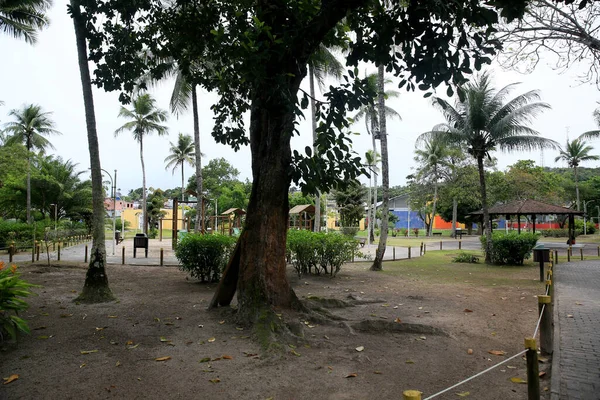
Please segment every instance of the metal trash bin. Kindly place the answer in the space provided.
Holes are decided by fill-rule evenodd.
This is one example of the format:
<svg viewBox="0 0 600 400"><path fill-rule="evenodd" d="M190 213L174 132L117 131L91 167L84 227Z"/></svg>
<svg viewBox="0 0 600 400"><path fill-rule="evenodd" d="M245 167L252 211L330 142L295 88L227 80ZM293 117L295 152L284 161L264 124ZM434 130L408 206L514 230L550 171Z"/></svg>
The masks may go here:
<svg viewBox="0 0 600 400"><path fill-rule="evenodd" d="M146 234L140 233L138 233L134 238L133 257L136 258L136 250L137 248L141 248L145 249L145 256L147 259L148 255L149 239Z"/></svg>

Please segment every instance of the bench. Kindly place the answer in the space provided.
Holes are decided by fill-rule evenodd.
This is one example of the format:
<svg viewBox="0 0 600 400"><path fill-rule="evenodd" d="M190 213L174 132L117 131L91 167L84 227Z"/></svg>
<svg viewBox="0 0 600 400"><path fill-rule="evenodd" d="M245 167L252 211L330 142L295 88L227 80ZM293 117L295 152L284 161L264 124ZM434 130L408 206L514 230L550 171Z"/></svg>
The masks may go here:
<svg viewBox="0 0 600 400"><path fill-rule="evenodd" d="M356 240L357 240L361 247L365 247L364 246L366 242L366 238L358 237L353 238Z"/></svg>
<svg viewBox="0 0 600 400"><path fill-rule="evenodd" d="M133 252L133 257L136 258L136 250L137 248L141 248L145 249L145 256L147 259L148 255L148 251L149 241L148 237L144 234L140 233L141 234L136 234L136 236L132 239L134 239Z"/></svg>
<svg viewBox="0 0 600 400"><path fill-rule="evenodd" d="M432 235L435 236L442 236L442 232L433 232Z"/></svg>
<svg viewBox="0 0 600 400"><path fill-rule="evenodd" d="M121 235L120 231L116 231L115 234L115 240L117 245L123 241L125 239L121 237Z"/></svg>

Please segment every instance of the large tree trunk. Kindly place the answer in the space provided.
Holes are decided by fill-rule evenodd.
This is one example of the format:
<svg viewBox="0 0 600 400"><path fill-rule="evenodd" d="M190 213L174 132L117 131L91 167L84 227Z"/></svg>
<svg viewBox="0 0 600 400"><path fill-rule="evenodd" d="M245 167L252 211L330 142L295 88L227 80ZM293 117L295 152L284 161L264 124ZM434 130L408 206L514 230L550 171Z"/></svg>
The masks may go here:
<svg viewBox="0 0 600 400"><path fill-rule="evenodd" d="M479 173L480 186L483 217L482 226L483 224L483 233L486 237L485 262L487 263L491 263L492 240L492 236L491 223L489 217L487 198L484 164L483 160L483 156L478 156L477 161Z"/></svg>
<svg viewBox="0 0 600 400"><path fill-rule="evenodd" d="M28 148L27 170L27 183L26 206L26 212L27 224L31 224L32 220L31 219L31 152Z"/></svg>
<svg viewBox="0 0 600 400"><path fill-rule="evenodd" d="M142 198L142 209L143 217L142 228L144 234L148 234L148 224L147 205L146 184L146 180L145 167L143 155L143 135L140 135L139 139L140 147L140 157L142 169L143 180L142 191L143 189ZM176 210L173 212L177 212Z"/></svg>
<svg viewBox="0 0 600 400"><path fill-rule="evenodd" d="M311 123L312 127L313 147L313 155L317 155L317 148L316 144L317 136L316 130L317 128L316 121L316 117L315 94L314 75L313 68L312 64L309 64L309 83L310 89ZM319 232L321 228L320 196L320 191L318 191L315 200L315 218L314 231Z"/></svg>
<svg viewBox="0 0 600 400"><path fill-rule="evenodd" d="M288 196L290 181L289 171L291 160L290 135L285 134L293 129L293 114L285 109L285 100L278 100L273 96L261 94L259 99L253 101L251 113L250 138L253 180L244 229L228 266L223 276L211 303L211 307L230 304L237 287L238 314L241 319L250 322L258 322L272 306L290 308L299 303L288 282L286 274L285 245L286 241L289 209Z"/></svg>
<svg viewBox="0 0 600 400"><path fill-rule="evenodd" d="M454 197L453 200L452 219L452 228L451 237L456 237L457 217L457 208L458 206L456 197Z"/></svg>
<svg viewBox="0 0 600 400"><path fill-rule="evenodd" d="M200 140L199 123L198 106L196 85L192 84L192 107L193 115L194 133L195 155L196 183L197 200L196 209L196 226L195 230L197 231L202 228L204 219L202 203L204 201L203 194L203 179L202 172L201 151Z"/></svg>
<svg viewBox="0 0 600 400"><path fill-rule="evenodd" d="M92 245L90 261L82 293L75 300L82 302L105 302L115 299L109 287L108 279L105 270L106 256L104 222L105 213L98 139L97 134L92 90L87 55L87 47L85 37L85 27L81 20L79 4L76 0L70 0L75 31L79 66L85 111L92 180L93 211L92 224Z"/></svg>
<svg viewBox="0 0 600 400"><path fill-rule="evenodd" d="M381 157L382 167L382 182L383 196L381 209L382 211L382 219L379 242L374 261L370 269L374 271L378 271L382 270L382 265L383 257L385 252L388 233L389 209L389 182L388 159L387 136L385 107L384 66L379 64L378 71L378 84L379 88L378 103L380 134Z"/></svg>

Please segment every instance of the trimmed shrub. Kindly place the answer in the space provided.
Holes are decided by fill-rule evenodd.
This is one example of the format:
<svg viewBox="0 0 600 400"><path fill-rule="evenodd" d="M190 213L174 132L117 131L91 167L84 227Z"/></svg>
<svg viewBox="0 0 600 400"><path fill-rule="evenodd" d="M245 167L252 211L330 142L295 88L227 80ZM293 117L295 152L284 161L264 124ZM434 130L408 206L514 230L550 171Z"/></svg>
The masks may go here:
<svg viewBox="0 0 600 400"><path fill-rule="evenodd" d="M222 272L227 264L236 242L236 238L218 234L207 235L197 234L186 234L176 247L175 254L180 263L179 269L187 272L193 277L197 278L203 282L207 281L214 282L219 280Z"/></svg>
<svg viewBox="0 0 600 400"><path fill-rule="evenodd" d="M533 233L523 232L519 234L516 232L503 233L505 232L493 232L492 237L492 248L491 259L493 264L522 265L525 259L528 259L531 255L532 250L538 240L538 235ZM486 248L486 236L484 235L480 238L484 252Z"/></svg>
<svg viewBox="0 0 600 400"><path fill-rule="evenodd" d="M341 268L342 264L351 260L353 255L358 254L358 248L359 242L352 237L335 233L325 233L321 232L317 233L304 230L290 230L288 232L286 248L289 260L294 267L298 275L307 274L328 274L335 276Z"/></svg>
<svg viewBox="0 0 600 400"><path fill-rule="evenodd" d="M29 306L22 298L29 296L33 294L28 289L39 286L28 283L20 278L20 274L16 272L17 266L13 265L9 268L5 265L3 261L0 261L0 341L4 340L4 333L7 333L11 338L16 340L19 332L28 334L30 331L26 321L18 316L19 312L27 310Z"/></svg>
<svg viewBox="0 0 600 400"><path fill-rule="evenodd" d="M545 237L563 237L567 238L568 236L568 229L551 229L547 230L543 230L539 232Z"/></svg>
<svg viewBox="0 0 600 400"><path fill-rule="evenodd" d="M576 220L575 221L575 231L577 235L583 235L584 233L584 225L583 220L579 219L578 219ZM596 230L595 224L589 221L587 221L586 226L587 230L587 234L594 234Z"/></svg>
<svg viewBox="0 0 600 400"><path fill-rule="evenodd" d="M353 237L357 234L360 228L358 227L341 227L340 230L342 234Z"/></svg>
<svg viewBox="0 0 600 400"><path fill-rule="evenodd" d="M460 252L457 256L452 259L452 262L457 263L478 263L479 261L479 257L475 256L475 255L463 252Z"/></svg>

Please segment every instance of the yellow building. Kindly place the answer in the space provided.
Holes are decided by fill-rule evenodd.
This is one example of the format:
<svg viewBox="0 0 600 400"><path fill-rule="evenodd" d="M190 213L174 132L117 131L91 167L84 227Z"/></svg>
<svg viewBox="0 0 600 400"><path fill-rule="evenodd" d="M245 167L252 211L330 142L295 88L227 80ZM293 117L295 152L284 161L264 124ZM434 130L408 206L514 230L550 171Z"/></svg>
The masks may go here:
<svg viewBox="0 0 600 400"><path fill-rule="evenodd" d="M127 225L128 222L127 229L132 230L137 230L142 231L142 209L125 209L122 213L122 217ZM163 231L168 230L172 230L173 226L172 222L173 214L173 209L160 209L164 214L162 222L162 227ZM178 230L185 229L186 224L183 220L183 215L184 211L180 208L178 209L177 218L178 219L177 226ZM185 212L190 208L185 206Z"/></svg>

